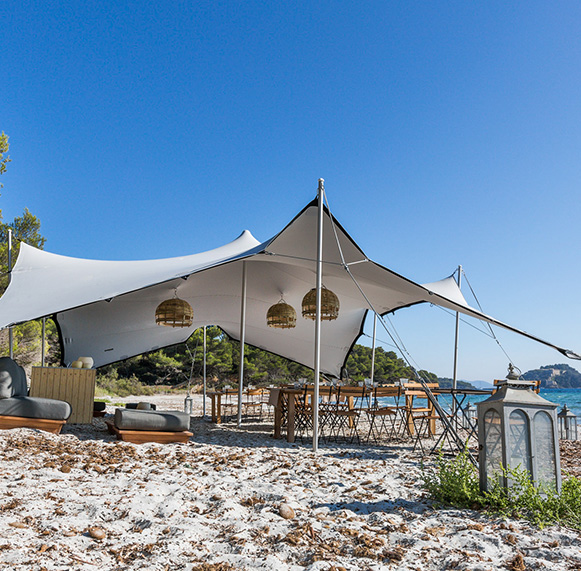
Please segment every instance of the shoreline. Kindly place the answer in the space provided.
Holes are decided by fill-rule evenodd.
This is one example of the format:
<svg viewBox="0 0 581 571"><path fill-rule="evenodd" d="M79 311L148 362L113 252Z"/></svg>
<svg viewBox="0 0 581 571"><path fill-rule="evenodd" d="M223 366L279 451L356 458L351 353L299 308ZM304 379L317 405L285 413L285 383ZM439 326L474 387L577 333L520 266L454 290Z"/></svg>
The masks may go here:
<svg viewBox="0 0 581 571"><path fill-rule="evenodd" d="M386 569L428 571L446 569L486 571L504 567L517 569L521 557L527 568L554 571L581 567L580 532L556 526L539 530L522 520L495 519L471 510L433 509L421 490L421 467L409 443L386 446L324 445L316 455L308 445L275 440L265 424L215 425L192 416L193 437L189 444L133 444L117 442L106 432L103 419L96 418L91 425L69 425L57 436L28 429L0 430L0 569L43 571L73 569L225 571L232 569L291 571ZM155 402L159 409L183 410L183 395L117 398L115 402ZM570 457L564 459L579 475L579 447L571 446ZM194 414L201 415L201 396L194 395Z"/></svg>

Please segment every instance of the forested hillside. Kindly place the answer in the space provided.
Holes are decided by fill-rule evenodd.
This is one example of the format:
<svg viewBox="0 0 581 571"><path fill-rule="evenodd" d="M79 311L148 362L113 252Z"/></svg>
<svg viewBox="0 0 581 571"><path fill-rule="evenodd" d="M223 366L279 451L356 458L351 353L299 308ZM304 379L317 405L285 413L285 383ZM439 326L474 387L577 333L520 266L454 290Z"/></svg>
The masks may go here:
<svg viewBox="0 0 581 571"><path fill-rule="evenodd" d="M194 384L200 383L203 372L203 329L198 329L186 344L164 349L101 368L99 372L103 382L106 378L118 380L123 379L133 379L147 385L165 385L178 386L188 382L191 372ZM245 352L245 384L264 385L295 382L302 378L312 382L314 372L306 367L259 349L247 346ZM217 387L237 383L239 371L240 344L230 339L217 327L207 327L207 377L211 387ZM394 352L386 352L381 348L377 348L376 353L374 378L376 382L392 382L402 378L413 378L413 372ZM371 348L356 344L347 361L347 381L356 383L370 377L371 369ZM434 374L422 371L432 381L437 380Z"/></svg>

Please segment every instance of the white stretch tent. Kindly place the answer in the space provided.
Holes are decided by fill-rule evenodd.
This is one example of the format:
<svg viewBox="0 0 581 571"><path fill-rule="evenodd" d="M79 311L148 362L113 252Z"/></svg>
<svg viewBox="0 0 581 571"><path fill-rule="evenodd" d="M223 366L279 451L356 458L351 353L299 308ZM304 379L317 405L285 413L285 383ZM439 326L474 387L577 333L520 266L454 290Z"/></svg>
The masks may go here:
<svg viewBox="0 0 581 571"><path fill-rule="evenodd" d="M239 340L243 261L247 269L245 342L313 368L314 325L300 314L302 297L315 285L317 229L317 200L309 204L277 235L261 244L246 230L233 242L210 251L183 257L148 261L101 261L72 258L54 254L22 244L9 287L0 300L0 328L53 314L60 329L64 363L68 364L82 355L92 356L96 367L185 341L198 326L218 325L232 338ZM511 330L556 349L569 358L581 359L579 355L500 322L468 306L453 277L429 284L419 285L370 260L325 208L323 232L323 285L334 292L341 302L338 320L322 322L321 328L321 373L340 377L349 351L360 335L369 305L380 315L423 302L441 306ZM177 296L189 302L195 311L192 327L181 329L155 325L154 313L159 303L174 296L177 289ZM266 314L269 307L282 297L298 311L297 328L283 330L266 326Z"/></svg>

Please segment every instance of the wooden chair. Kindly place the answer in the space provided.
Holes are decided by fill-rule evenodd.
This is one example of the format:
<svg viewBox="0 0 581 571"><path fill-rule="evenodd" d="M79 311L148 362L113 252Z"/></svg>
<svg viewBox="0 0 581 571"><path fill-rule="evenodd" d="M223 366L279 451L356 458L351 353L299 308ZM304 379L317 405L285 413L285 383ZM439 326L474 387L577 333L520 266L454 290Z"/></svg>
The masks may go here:
<svg viewBox="0 0 581 571"><path fill-rule="evenodd" d="M534 392L538 394L539 394L541 386L541 380L535 380L533 381L528 381L533 384L532 385L531 387ZM493 382L494 386L496 387L492 394L494 394L499 390L498 386L504 383L505 383L507 379L495 379Z"/></svg>
<svg viewBox="0 0 581 571"><path fill-rule="evenodd" d="M416 436L414 444L414 451L419 443L423 453L422 437L427 437L434 436L436 431L436 421L438 418L432 403L428 398L423 385L419 383L404 383L404 392L406 405L406 426L408 433L412 436ZM427 383L428 389L438 388L438 383ZM427 401L422 406L413 406L417 400Z"/></svg>

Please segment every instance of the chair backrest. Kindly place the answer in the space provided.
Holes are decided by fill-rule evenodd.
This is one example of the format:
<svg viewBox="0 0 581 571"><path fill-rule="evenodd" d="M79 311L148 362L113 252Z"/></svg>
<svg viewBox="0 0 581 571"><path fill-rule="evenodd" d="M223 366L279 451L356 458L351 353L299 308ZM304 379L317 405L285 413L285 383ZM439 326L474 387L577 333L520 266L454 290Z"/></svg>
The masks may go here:
<svg viewBox="0 0 581 571"><path fill-rule="evenodd" d="M540 392L541 384L541 380L540 380L529 381L534 384L531 385L531 387L534 392L538 394ZM506 379L495 379L493 382L494 386L497 387L506 382ZM495 394L499 389L497 388L493 391L492 395L493 394Z"/></svg>
<svg viewBox="0 0 581 571"><path fill-rule="evenodd" d="M27 395L27 387L26 374L23 368L17 364L14 360L9 357L0 357L0 398L2 399Z"/></svg>
<svg viewBox="0 0 581 571"><path fill-rule="evenodd" d="M414 401L416 399L429 399L423 385L420 383L410 382L412 383L404 383L404 393L406 404L406 408L412 410ZM439 383L425 383L429 390L439 387ZM425 408L426 406L430 409L433 409L432 401L428 401L427 405L423 404L418 408Z"/></svg>
<svg viewBox="0 0 581 571"><path fill-rule="evenodd" d="M403 383L404 391L405 395L413 396L417 396L419 398L428 398L423 384L413 382L411 383ZM438 383L426 383L426 386L430 389L440 388Z"/></svg>

